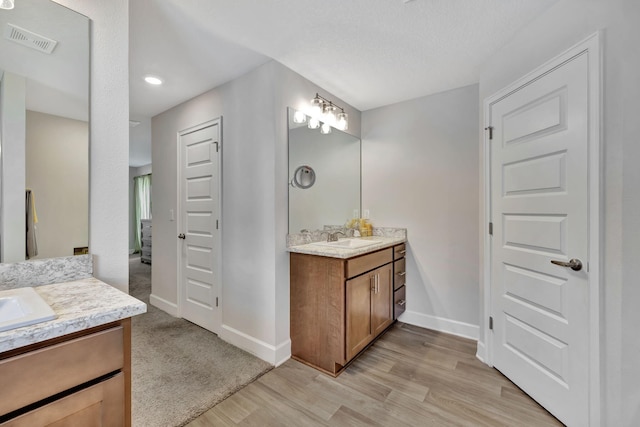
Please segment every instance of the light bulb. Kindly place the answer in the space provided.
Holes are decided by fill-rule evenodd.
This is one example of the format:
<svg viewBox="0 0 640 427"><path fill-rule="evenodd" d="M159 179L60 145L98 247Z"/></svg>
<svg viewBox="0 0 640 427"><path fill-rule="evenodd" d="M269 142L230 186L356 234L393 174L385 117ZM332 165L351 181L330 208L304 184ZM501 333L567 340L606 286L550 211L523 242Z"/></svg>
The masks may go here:
<svg viewBox="0 0 640 427"><path fill-rule="evenodd" d="M337 116L337 128L344 131L349 129L348 128L348 114L343 111L341 111Z"/></svg>
<svg viewBox="0 0 640 427"><path fill-rule="evenodd" d="M9 10L14 8L14 0L1 0L0 3L0 9L4 9Z"/></svg>
<svg viewBox="0 0 640 427"><path fill-rule="evenodd" d="M331 133L331 126L327 123L323 123L320 129L320 132L323 134L327 134Z"/></svg>
<svg viewBox="0 0 640 427"><path fill-rule="evenodd" d="M324 116L325 122L331 124L329 125L334 125L336 122L336 113L337 109L330 101L329 105L325 105L324 112Z"/></svg>
<svg viewBox="0 0 640 427"><path fill-rule="evenodd" d="M323 109L324 103L320 98L316 97L311 100L311 116L313 116L317 118L321 116Z"/></svg>
<svg viewBox="0 0 640 427"><path fill-rule="evenodd" d="M305 123L306 121L306 115L301 111L295 111L294 115L293 116L293 122L296 123Z"/></svg>
<svg viewBox="0 0 640 427"><path fill-rule="evenodd" d="M310 129L317 129L320 127L320 123L318 119L313 117L311 117L309 118L308 127Z"/></svg>

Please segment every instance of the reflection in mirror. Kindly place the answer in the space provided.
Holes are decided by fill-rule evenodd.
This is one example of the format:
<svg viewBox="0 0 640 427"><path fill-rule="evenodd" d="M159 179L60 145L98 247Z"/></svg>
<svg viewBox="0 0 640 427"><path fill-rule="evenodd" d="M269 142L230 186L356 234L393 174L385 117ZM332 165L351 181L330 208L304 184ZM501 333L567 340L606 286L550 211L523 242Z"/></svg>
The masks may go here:
<svg viewBox="0 0 640 427"><path fill-rule="evenodd" d="M89 19L50 0L19 0L11 10L0 10L0 26L3 36L0 41L0 153L2 164L2 196L0 218L0 262L15 262L30 259L73 255L88 247L88 163L89 41ZM27 202L31 205L25 217Z"/></svg>
<svg viewBox="0 0 640 427"><path fill-rule="evenodd" d="M320 133L320 129L311 129L298 118L294 121L295 109L289 108L289 134L289 233L299 233L302 229L313 230L321 229L326 225L343 225L351 218L359 216L361 183L360 178L360 141L357 137L335 129L327 134ZM300 166L304 166L315 171L315 182L306 189L291 185Z"/></svg>

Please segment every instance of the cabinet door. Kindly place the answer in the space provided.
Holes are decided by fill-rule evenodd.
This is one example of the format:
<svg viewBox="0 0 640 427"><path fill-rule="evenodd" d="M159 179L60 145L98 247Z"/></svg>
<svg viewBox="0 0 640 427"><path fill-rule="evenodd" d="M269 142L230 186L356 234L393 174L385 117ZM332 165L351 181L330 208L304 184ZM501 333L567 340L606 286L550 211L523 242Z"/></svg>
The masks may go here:
<svg viewBox="0 0 640 427"><path fill-rule="evenodd" d="M385 330L393 321L392 302L393 289L392 268L392 264L388 264L374 271L375 277L374 281L375 286L371 294L371 328L373 337L377 336Z"/></svg>
<svg viewBox="0 0 640 427"><path fill-rule="evenodd" d="M373 292L375 270L373 272L356 277L346 282L346 344L347 360L351 359L370 343L373 338L371 331L371 303Z"/></svg>

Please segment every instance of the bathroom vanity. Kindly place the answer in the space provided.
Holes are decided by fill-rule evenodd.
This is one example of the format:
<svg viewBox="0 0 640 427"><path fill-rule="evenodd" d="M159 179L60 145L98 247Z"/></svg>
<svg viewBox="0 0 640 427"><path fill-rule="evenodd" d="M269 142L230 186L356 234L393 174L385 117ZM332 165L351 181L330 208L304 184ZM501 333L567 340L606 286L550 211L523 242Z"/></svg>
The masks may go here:
<svg viewBox="0 0 640 427"><path fill-rule="evenodd" d="M356 356L374 342L397 318L396 306L404 309L404 274L405 237L389 237L375 236L370 238L354 239L353 243L344 238L344 246L327 244L320 242L290 246L290 333L293 358L333 376L337 376ZM393 271L398 261L397 267L403 271ZM374 242L365 246L366 241Z"/></svg>
<svg viewBox="0 0 640 427"><path fill-rule="evenodd" d="M71 425L87 425L130 426L131 419L131 317L147 311L144 303L94 278L87 278L68 282L39 286L34 288L56 313L57 319L0 332L0 426Z"/></svg>

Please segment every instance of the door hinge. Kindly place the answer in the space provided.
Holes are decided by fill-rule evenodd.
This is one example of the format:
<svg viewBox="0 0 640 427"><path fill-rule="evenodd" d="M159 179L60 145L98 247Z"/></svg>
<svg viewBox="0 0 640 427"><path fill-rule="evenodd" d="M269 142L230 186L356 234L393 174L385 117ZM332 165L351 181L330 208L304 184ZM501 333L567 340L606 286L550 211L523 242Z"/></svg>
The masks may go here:
<svg viewBox="0 0 640 427"><path fill-rule="evenodd" d="M219 229L219 220L216 220L216 229Z"/></svg>
<svg viewBox="0 0 640 427"><path fill-rule="evenodd" d="M494 130L493 126L489 126L484 129L489 131L489 140L492 140L493 138L493 128Z"/></svg>
<svg viewBox="0 0 640 427"><path fill-rule="evenodd" d="M493 330L493 318L491 315L489 318L489 329L492 330Z"/></svg>
<svg viewBox="0 0 640 427"><path fill-rule="evenodd" d="M491 222L489 222L489 228L488 226L489 231L489 235L493 235L493 223Z"/></svg>
<svg viewBox="0 0 640 427"><path fill-rule="evenodd" d="M219 303L218 298L217 296L215 302L216 307L218 307Z"/></svg>

